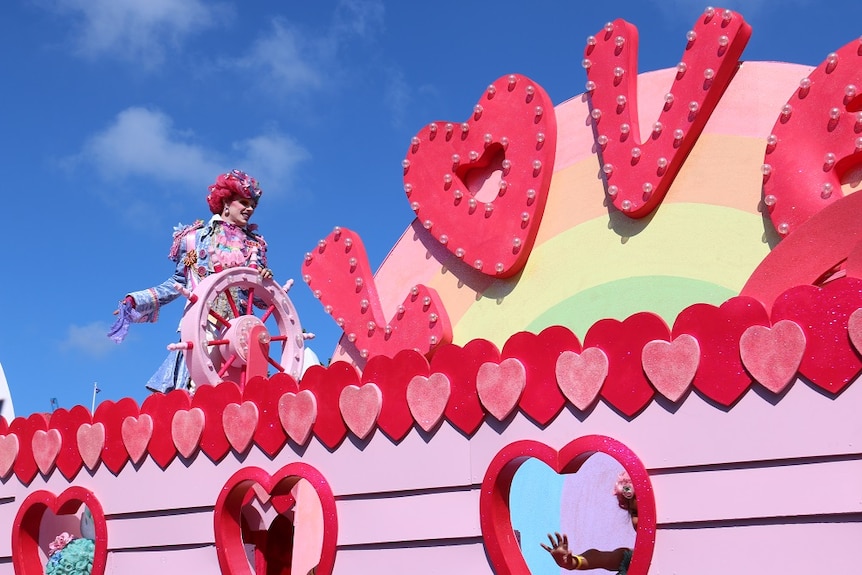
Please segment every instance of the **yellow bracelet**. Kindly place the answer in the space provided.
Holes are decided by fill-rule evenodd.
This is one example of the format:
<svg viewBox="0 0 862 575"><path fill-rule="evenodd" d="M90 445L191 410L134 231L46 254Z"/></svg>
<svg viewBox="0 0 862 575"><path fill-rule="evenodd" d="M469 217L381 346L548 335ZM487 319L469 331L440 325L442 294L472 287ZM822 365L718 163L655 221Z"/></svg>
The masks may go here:
<svg viewBox="0 0 862 575"><path fill-rule="evenodd" d="M580 570L582 564L585 560L582 556L578 555L574 555L573 558L576 561L575 570Z"/></svg>

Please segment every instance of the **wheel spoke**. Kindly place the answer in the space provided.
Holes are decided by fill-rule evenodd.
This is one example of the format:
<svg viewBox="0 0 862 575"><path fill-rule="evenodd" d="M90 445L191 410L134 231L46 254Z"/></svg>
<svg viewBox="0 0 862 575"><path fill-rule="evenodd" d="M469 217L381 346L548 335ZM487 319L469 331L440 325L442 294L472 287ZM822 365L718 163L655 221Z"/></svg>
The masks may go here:
<svg viewBox="0 0 862 575"><path fill-rule="evenodd" d="M272 358L269 356L267 356L267 360L269 364L273 366L278 372L283 373L285 370L283 366L282 366Z"/></svg>
<svg viewBox="0 0 862 575"><path fill-rule="evenodd" d="M246 311L246 315L252 315L253 311L254 292L254 288L253 286L248 289L248 295Z"/></svg>
<svg viewBox="0 0 862 575"><path fill-rule="evenodd" d="M221 378L225 375L230 368L232 363L237 359L237 354L232 354L225 362L221 368L218 373L218 377Z"/></svg>
<svg viewBox="0 0 862 575"><path fill-rule="evenodd" d="M224 324L224 326L230 328L231 324L229 320L225 318L217 312L211 309L210 308L209 313L218 323Z"/></svg>
<svg viewBox="0 0 862 575"><path fill-rule="evenodd" d="M207 345L210 346L222 345L226 345L230 343L230 340L225 339L222 339L218 340L213 340L207 341Z"/></svg>
<svg viewBox="0 0 862 575"><path fill-rule="evenodd" d="M266 322L266 321L275 310L276 308L275 304L271 304L262 316L261 319L262 322Z"/></svg>
<svg viewBox="0 0 862 575"><path fill-rule="evenodd" d="M230 289L227 289L223 292L225 295L228 303L234 318L235 317L238 317L240 314L237 306Z"/></svg>

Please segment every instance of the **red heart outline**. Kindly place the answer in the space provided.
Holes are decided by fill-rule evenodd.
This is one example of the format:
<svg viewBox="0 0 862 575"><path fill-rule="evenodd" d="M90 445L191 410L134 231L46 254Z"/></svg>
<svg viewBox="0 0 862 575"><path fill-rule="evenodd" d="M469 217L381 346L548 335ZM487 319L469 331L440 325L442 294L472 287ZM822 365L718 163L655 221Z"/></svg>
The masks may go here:
<svg viewBox="0 0 862 575"><path fill-rule="evenodd" d="M95 528L95 554L93 560L92 575L104 575L107 558L107 527L104 513L101 504L92 492L80 486L72 486L57 496L48 491L42 490L33 492L24 499L16 515L12 531L13 567L16 575L41 575L45 572L39 556L39 536L41 521L46 510L50 510L58 515L74 514L85 504L93 516Z"/></svg>
<svg viewBox="0 0 862 575"><path fill-rule="evenodd" d="M321 504L324 520L324 528L321 555L316 571L317 575L331 575L334 566L337 540L337 515L334 497L331 487L321 473L313 467L303 462L293 462L283 467L273 475L258 467L249 467L240 469L229 478L221 490L214 511L214 529L217 555L221 572L227 575L252 575L243 547L241 531L241 514L247 495L256 482L273 497L288 494L299 479L306 479L314 488Z"/></svg>
<svg viewBox="0 0 862 575"><path fill-rule="evenodd" d="M517 441L506 446L498 452L489 465L482 483L480 499L480 524L486 550L496 575L530 575L530 571L522 555L512 527L509 499L512 480L520 466L531 458L540 460L559 474L575 473L588 458L596 453L606 453L621 463L632 479L638 499L638 523L632 560L627 575L647 575L655 545L656 511L653 489L647 472L639 458L625 445L609 437L597 435L590 435L575 439L558 451L542 443L531 440Z"/></svg>

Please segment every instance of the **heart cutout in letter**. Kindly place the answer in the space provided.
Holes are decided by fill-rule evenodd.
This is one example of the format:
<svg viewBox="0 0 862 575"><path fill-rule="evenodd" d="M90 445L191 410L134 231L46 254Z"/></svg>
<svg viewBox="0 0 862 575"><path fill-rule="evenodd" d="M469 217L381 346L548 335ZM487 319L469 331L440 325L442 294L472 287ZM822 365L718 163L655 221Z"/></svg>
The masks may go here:
<svg viewBox="0 0 862 575"><path fill-rule="evenodd" d="M743 364L755 380L774 393L781 393L793 379L800 365L805 352L806 338L804 333L797 323L790 320L781 320L774 324L772 328L756 325L749 327L740 337L740 353Z"/></svg>
<svg viewBox="0 0 862 575"><path fill-rule="evenodd" d="M653 340L646 343L642 351L642 361L644 371L656 390L669 399L674 402L678 401L688 389L697 371L700 359L700 348L697 340L689 334L681 334L670 342L662 340Z"/></svg>
<svg viewBox="0 0 862 575"><path fill-rule="evenodd" d="M654 495L649 477L643 465L634 453L622 444L608 437L592 435L576 439L558 451L542 443L530 440L517 441L503 448L490 463L483 480L480 498L480 523L485 546L494 571L498 575L531 575L513 531L509 502L512 481L518 468L529 458L537 458L559 474L576 473L583 463L594 453L601 452L611 456L621 463L632 479L638 502L638 519L636 539L628 575L647 575L655 544L656 511Z"/></svg>
<svg viewBox="0 0 862 575"><path fill-rule="evenodd" d="M514 411L526 385L526 372L522 363L513 357L499 363L487 362L480 366L477 376L477 391L481 402L491 415L501 421Z"/></svg>
<svg viewBox="0 0 862 575"><path fill-rule="evenodd" d="M404 161L404 189L414 212L437 241L470 266L490 276L510 277L522 269L530 253L544 212L555 159L557 127L553 102L541 86L524 76L508 75L495 81L480 99L465 123L437 122L424 127L414 138Z"/></svg>
<svg viewBox="0 0 862 575"><path fill-rule="evenodd" d="M451 393L451 387L448 377L441 373L433 373L428 377L420 375L414 376L408 384L406 392L407 404L414 419L422 429L428 432L436 426L442 418Z"/></svg>
<svg viewBox="0 0 862 575"><path fill-rule="evenodd" d="M12 547L15 551L12 558L15 574L20 575L42 575L44 571L39 549L40 528L44 514L49 510L58 515L76 514L85 504L93 516L95 532L95 551L91 575L104 575L107 557L107 526L102 506L91 491L78 486L72 486L56 497L52 492L41 490L33 492L24 499L17 513L12 530Z"/></svg>
<svg viewBox="0 0 862 575"><path fill-rule="evenodd" d="M569 350L562 352L557 360L555 370L556 377L559 388L570 402L581 411L586 410L595 400L608 373L608 357L600 348L592 347L583 350L580 354Z"/></svg>
<svg viewBox="0 0 862 575"><path fill-rule="evenodd" d="M265 470L255 467L242 468L230 477L220 492L214 511L214 520L216 551L221 573L233 575L252 575L244 545L241 526L243 507L253 491L261 491L271 496L273 500L288 495L300 479L304 479L312 485L318 497L323 517L323 532L320 559L315 571L316 575L331 575L335 559L338 525L335 501L331 488L319 471L305 463L295 462L287 465L271 476Z"/></svg>

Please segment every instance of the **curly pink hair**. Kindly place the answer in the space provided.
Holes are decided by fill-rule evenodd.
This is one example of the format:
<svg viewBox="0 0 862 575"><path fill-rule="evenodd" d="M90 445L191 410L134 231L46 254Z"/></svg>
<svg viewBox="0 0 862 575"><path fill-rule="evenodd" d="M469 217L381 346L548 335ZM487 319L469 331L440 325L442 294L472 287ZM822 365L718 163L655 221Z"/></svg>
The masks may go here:
<svg viewBox="0 0 862 575"><path fill-rule="evenodd" d="M235 169L227 173L219 175L215 183L208 188L209 192L207 198L207 202L210 209L213 214L221 212L225 204L229 202L235 196L251 199L257 204L262 193L262 191L257 181L246 173Z"/></svg>

